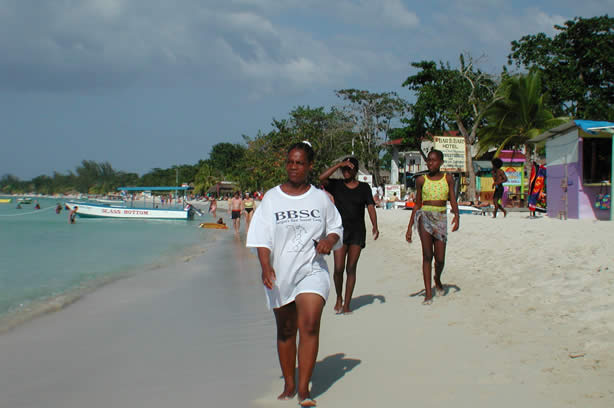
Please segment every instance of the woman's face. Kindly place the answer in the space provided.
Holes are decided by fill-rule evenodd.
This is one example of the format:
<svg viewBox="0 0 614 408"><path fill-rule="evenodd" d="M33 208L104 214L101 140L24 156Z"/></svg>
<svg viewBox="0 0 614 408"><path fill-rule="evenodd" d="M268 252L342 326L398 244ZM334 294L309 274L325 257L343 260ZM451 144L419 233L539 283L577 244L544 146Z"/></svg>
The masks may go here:
<svg viewBox="0 0 614 408"><path fill-rule="evenodd" d="M289 181L295 184L302 184L307 181L310 171L312 170L313 164L308 161L306 152L301 149L293 149L288 154L286 164L286 169Z"/></svg>
<svg viewBox="0 0 614 408"><path fill-rule="evenodd" d="M444 162L440 159L438 154L434 152L431 152L427 157L427 167L429 171L430 172L439 171L439 169L443 163Z"/></svg>

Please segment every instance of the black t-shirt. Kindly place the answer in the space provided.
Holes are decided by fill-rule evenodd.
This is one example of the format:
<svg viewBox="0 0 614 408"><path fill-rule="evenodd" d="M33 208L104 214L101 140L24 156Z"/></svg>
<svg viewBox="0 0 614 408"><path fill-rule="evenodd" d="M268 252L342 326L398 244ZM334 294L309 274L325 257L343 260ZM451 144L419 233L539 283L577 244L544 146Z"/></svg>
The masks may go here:
<svg viewBox="0 0 614 408"><path fill-rule="evenodd" d="M352 189L345 186L343 180L337 179L330 179L327 185L325 185L325 189L333 195L336 206L342 218L343 228L350 228L360 226L364 227L364 216L366 205L375 205L370 186L366 183L360 182L356 188Z"/></svg>

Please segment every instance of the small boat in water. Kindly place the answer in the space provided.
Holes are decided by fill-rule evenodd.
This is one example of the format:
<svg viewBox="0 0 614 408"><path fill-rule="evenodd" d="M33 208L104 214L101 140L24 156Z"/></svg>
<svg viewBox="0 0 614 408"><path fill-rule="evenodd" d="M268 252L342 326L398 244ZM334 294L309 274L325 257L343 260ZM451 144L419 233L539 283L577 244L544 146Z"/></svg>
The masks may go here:
<svg viewBox="0 0 614 408"><path fill-rule="evenodd" d="M0 198L0 204L4 204L13 202L12 201L12 198Z"/></svg>
<svg viewBox="0 0 614 408"><path fill-rule="evenodd" d="M32 198L25 197L23 198L19 198L17 199L17 203L24 204L31 204L32 202Z"/></svg>

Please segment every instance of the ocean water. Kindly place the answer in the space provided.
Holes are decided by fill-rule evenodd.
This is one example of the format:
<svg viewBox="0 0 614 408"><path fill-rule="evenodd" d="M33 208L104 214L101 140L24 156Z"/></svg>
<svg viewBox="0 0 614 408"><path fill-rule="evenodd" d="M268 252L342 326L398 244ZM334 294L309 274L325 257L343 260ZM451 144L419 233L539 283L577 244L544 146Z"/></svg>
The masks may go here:
<svg viewBox="0 0 614 408"><path fill-rule="evenodd" d="M217 237L212 231L198 228L198 223L213 221L208 215L191 221L143 220L127 220L82 218L72 225L68 223L68 213L65 209L59 214L55 214L56 199L38 198L41 210L34 210L34 204L23 204L21 209L16 209L15 198L11 204L0 204L0 332L6 324L11 325L39 314L58 309L74 301L84 294L111 281L175 261L204 243L214 244Z"/></svg>

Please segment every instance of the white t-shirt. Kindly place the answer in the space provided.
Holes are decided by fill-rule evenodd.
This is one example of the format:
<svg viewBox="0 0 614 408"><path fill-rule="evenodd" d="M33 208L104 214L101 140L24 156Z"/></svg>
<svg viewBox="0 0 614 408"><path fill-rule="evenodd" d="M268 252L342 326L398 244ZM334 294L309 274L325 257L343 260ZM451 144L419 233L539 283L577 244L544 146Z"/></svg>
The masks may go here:
<svg viewBox="0 0 614 408"><path fill-rule="evenodd" d="M292 196L285 193L278 186L266 192L261 203L255 211L247 235L246 247L264 247L271 250L271 263L276 275L276 280L272 289L265 288L269 308L278 308L294 301L299 293L316 293L327 299L330 286L330 279L326 261L322 254L316 254L314 240L318 241L331 233L337 234L340 238L334 249L341 247L343 234L341 217L336 208L324 191L311 186L309 190L300 196Z"/></svg>

